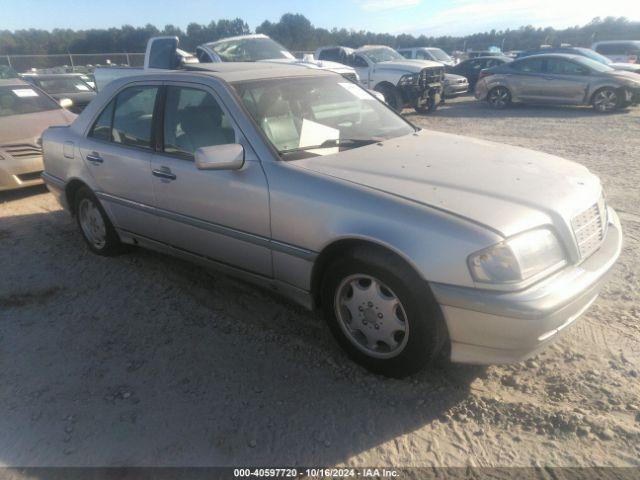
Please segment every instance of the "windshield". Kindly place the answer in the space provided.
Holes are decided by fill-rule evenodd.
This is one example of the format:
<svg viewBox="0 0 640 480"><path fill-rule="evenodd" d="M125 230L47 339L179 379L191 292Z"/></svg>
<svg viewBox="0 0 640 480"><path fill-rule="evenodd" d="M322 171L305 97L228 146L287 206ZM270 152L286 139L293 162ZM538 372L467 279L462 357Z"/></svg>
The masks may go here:
<svg viewBox="0 0 640 480"><path fill-rule="evenodd" d="M294 56L284 47L270 38L243 38L232 40L219 42L206 45L216 52L223 62L252 62L271 59L294 59Z"/></svg>
<svg viewBox="0 0 640 480"><path fill-rule="evenodd" d="M604 56L598 53L593 50L584 48L586 49L579 49L582 55L595 61L603 64L608 65L612 63L611 60Z"/></svg>
<svg viewBox="0 0 640 480"><path fill-rule="evenodd" d="M77 77L60 77L42 78L34 77L35 82L45 91L50 94L77 93L88 92L92 91L91 87L79 78Z"/></svg>
<svg viewBox="0 0 640 480"><path fill-rule="evenodd" d="M22 114L33 113L48 110L52 110L60 108L54 100L35 89L27 85L16 85L12 86L4 86L0 87L0 117Z"/></svg>
<svg viewBox="0 0 640 480"><path fill-rule="evenodd" d="M427 50L429 51L429 52L436 60L447 61L452 61L451 57L442 50L438 48L431 48Z"/></svg>
<svg viewBox="0 0 640 480"><path fill-rule="evenodd" d="M367 57L371 62L377 63L387 61L406 60L404 57L390 47L380 47L376 48L370 48L363 50L358 50L357 52Z"/></svg>
<svg viewBox="0 0 640 480"><path fill-rule="evenodd" d="M291 160L329 154L413 133L415 128L358 85L332 76L328 77L272 79L238 83L234 86L249 112L284 160Z"/></svg>
<svg viewBox="0 0 640 480"><path fill-rule="evenodd" d="M611 67L586 57L577 57L576 60L586 66L598 72L609 72L615 70Z"/></svg>

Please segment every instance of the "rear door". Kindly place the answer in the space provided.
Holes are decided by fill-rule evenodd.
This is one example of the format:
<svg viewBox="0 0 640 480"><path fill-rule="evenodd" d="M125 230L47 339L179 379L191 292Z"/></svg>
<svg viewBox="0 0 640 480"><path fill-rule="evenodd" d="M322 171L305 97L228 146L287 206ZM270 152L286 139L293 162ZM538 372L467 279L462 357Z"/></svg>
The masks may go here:
<svg viewBox="0 0 640 480"><path fill-rule="evenodd" d="M190 83L166 82L163 92L162 107L163 115L157 124L158 132L156 151L153 155L151 176L156 198L160 225L160 240L169 245L264 276L272 276L268 187L261 163L226 108L213 89L208 86ZM194 163L194 152L201 147L228 144L241 143L245 150L245 165L239 170L199 170Z"/></svg>
<svg viewBox="0 0 640 480"><path fill-rule="evenodd" d="M547 95L547 81L544 77L544 68L545 60L541 58L526 58L523 60L514 62L508 66L514 71L509 77L509 87L512 91L512 94L524 101L543 102Z"/></svg>
<svg viewBox="0 0 640 480"><path fill-rule="evenodd" d="M149 211L155 201L151 176L152 125L160 84L134 84L119 91L97 116L91 128L79 146L82 157L97 187L96 194L109 212L116 227L131 232L147 236L153 236L157 229L156 218Z"/></svg>

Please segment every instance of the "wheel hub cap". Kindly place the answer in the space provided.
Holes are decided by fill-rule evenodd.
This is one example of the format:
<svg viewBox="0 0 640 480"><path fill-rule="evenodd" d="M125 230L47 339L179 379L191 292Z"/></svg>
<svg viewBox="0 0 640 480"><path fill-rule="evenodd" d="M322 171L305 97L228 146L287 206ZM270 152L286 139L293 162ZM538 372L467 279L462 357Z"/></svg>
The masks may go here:
<svg viewBox="0 0 640 480"><path fill-rule="evenodd" d="M96 205L90 200L86 198L81 201L78 214L82 230L87 239L95 248L99 249L103 248L106 243L106 227L101 214Z"/></svg>
<svg viewBox="0 0 640 480"><path fill-rule="evenodd" d="M344 279L337 289L335 302L336 308L336 314L341 328L353 345L368 355L377 358L390 358L399 354L406 346L409 328L404 307L394 292L376 278L365 275L353 275Z"/></svg>

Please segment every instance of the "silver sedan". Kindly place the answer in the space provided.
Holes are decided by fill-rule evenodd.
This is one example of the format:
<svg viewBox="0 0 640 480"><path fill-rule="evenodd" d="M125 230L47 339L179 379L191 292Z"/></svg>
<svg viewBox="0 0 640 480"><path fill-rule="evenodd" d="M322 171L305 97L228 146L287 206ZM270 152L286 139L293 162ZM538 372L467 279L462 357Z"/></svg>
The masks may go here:
<svg viewBox="0 0 640 480"><path fill-rule="evenodd" d="M558 54L544 54L531 56L482 71L475 92L476 98L487 101L492 107L500 109L506 107L512 102L565 105L592 105L597 112L606 113L635 104L640 103L640 74L618 70L580 55Z"/></svg>
<svg viewBox="0 0 640 480"><path fill-rule="evenodd" d="M362 88L332 73L285 66L219 63L206 66L198 72L155 73L116 81L103 90L70 128L49 129L44 135L45 181L58 200L74 214L89 249L100 255L118 254L123 244L145 246L234 274L285 295L309 308L322 307L331 332L350 357L375 372L399 376L414 372L442 353L457 362L488 363L521 361L559 337L593 303L606 276L620 254L622 234L616 213L605 204L600 180L582 166L556 157L519 148L417 129Z"/></svg>

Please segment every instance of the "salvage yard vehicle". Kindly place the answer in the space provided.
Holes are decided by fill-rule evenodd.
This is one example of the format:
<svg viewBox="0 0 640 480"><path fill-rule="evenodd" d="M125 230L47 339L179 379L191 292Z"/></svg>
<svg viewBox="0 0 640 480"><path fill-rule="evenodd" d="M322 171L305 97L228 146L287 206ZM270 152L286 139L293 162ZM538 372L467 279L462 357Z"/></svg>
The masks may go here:
<svg viewBox="0 0 640 480"><path fill-rule="evenodd" d="M555 156L469 138L418 129L359 86L331 72L259 63L202 64L199 71L169 71L122 78L109 84L70 127L51 128L44 133L45 181L58 201L73 214L89 249L99 255L115 255L124 244L147 247L232 273L277 292L311 309L321 305L331 332L351 358L373 371L399 377L415 372L442 353L457 362L486 363L514 362L529 357L557 338L593 303L605 278L621 253L622 233L616 212L606 205L600 180L584 167Z"/></svg>
<svg viewBox="0 0 640 480"><path fill-rule="evenodd" d="M607 41L594 42L591 48L597 52L607 57L613 62L634 63L640 63L640 40L611 40Z"/></svg>
<svg viewBox="0 0 640 480"><path fill-rule="evenodd" d="M380 92L384 97L387 104L398 112L408 106L413 108L419 113L426 113L436 110L443 95L444 67L441 63L424 60L408 60L390 47L370 45L355 50L345 47L335 46L318 48L315 53L315 58L322 60L336 61L353 67L357 72L364 87Z"/></svg>
<svg viewBox="0 0 640 480"><path fill-rule="evenodd" d="M445 73L444 78L443 100L456 97L464 94L468 92L469 88L469 83L466 77L459 75L449 73Z"/></svg>
<svg viewBox="0 0 640 480"><path fill-rule="evenodd" d="M71 100L74 104L68 108L73 112L79 114L90 102L95 97L96 93L93 88L89 85L77 74L37 74L24 74L20 76L25 80L35 85L57 100L64 98Z"/></svg>
<svg viewBox="0 0 640 480"><path fill-rule="evenodd" d="M440 48L430 47L416 47L412 48L401 48L396 50L407 59L428 60L435 61L444 64L445 66L452 67L456 64L455 60Z"/></svg>
<svg viewBox="0 0 640 480"><path fill-rule="evenodd" d="M454 74L466 77L469 84L469 89L473 91L480 76L480 72L485 69L491 68L500 65L513 61L512 58L504 56L490 56L488 57L479 57L462 61L454 67L446 69L448 72Z"/></svg>
<svg viewBox="0 0 640 480"><path fill-rule="evenodd" d="M548 47L525 51L519 53L518 58L522 58L527 56L543 54L561 53L566 54L580 55L586 57L603 64L607 65L616 70L623 70L636 73L640 73L640 64L624 62L615 62L591 49L567 46L561 47Z"/></svg>
<svg viewBox="0 0 640 480"><path fill-rule="evenodd" d="M292 64L304 67L330 70L343 76L351 81L358 82L359 78L355 70L351 67L337 62L317 61L312 58L297 59L287 49L264 34L252 34L226 38L201 45L196 48L196 56L201 63L233 62L254 62L259 61Z"/></svg>
<svg viewBox="0 0 640 480"><path fill-rule="evenodd" d="M545 54L526 57L510 63L482 71L475 92L476 99L486 100L490 106L498 109L505 108L512 102L564 105L591 105L597 112L606 113L640 103L640 75L616 69L582 56L563 54Z"/></svg>
<svg viewBox="0 0 640 480"><path fill-rule="evenodd" d="M64 109L53 99L39 89L19 79L0 79L0 191L27 187L42 183L41 174L43 170L42 151L40 140L42 132L50 126L59 124L66 125L70 123L75 119L76 115Z"/></svg>

